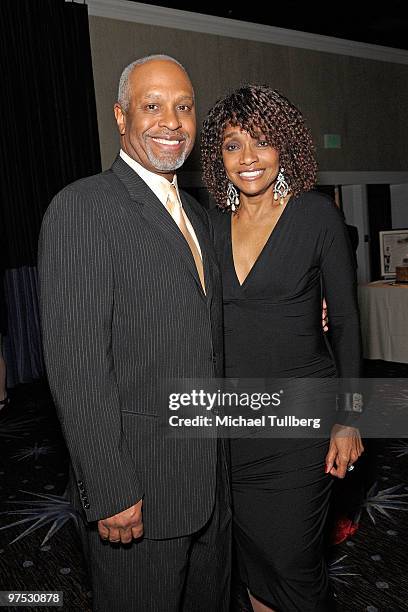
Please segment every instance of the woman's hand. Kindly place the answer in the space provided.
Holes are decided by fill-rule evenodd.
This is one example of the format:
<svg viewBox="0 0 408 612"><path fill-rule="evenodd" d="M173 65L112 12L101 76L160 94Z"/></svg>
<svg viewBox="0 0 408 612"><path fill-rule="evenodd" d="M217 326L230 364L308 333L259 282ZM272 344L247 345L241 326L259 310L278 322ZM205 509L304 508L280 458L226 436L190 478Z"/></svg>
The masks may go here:
<svg viewBox="0 0 408 612"><path fill-rule="evenodd" d="M323 298L322 305L322 323L323 331L326 332L329 330L328 323L327 304L325 298Z"/></svg>
<svg viewBox="0 0 408 612"><path fill-rule="evenodd" d="M348 466L353 464L360 457L364 450L359 430L353 427L335 424L332 429L329 450L326 456L326 465L325 472L342 479L346 474Z"/></svg>

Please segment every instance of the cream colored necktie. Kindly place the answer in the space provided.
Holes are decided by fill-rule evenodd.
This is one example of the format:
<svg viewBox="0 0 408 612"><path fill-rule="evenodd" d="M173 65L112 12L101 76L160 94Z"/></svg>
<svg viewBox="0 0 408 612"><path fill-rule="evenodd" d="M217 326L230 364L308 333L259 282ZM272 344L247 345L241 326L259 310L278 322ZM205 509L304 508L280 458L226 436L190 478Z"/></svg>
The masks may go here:
<svg viewBox="0 0 408 612"><path fill-rule="evenodd" d="M196 244L186 224L185 213L179 200L175 186L172 183L167 196L166 207L181 231L189 246L192 253L201 283L202 287L205 293L205 288L204 273L202 259Z"/></svg>

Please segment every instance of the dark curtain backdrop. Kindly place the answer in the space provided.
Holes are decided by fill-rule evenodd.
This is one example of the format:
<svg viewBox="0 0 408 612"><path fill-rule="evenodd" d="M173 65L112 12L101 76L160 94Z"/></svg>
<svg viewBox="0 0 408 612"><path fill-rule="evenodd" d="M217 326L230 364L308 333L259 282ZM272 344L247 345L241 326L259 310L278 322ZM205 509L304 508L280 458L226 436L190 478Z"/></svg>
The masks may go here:
<svg viewBox="0 0 408 612"><path fill-rule="evenodd" d="M99 172L101 168L88 23L87 5L61 0L0 0L0 55L1 93L0 97L2 125L0 131L0 221L3 239L0 246L4 273L5 296L7 307L7 334L5 338L5 353L8 370L8 382L10 386L40 377L44 373L41 349L38 313L36 264L38 235L43 215L51 199L62 187L79 178Z"/></svg>
<svg viewBox="0 0 408 612"><path fill-rule="evenodd" d="M380 251L379 232L385 230L392 230L391 197L390 186L387 184L375 184L373 185L367 185L367 193L369 216L370 255L371 279L372 282L381 278L381 262Z"/></svg>

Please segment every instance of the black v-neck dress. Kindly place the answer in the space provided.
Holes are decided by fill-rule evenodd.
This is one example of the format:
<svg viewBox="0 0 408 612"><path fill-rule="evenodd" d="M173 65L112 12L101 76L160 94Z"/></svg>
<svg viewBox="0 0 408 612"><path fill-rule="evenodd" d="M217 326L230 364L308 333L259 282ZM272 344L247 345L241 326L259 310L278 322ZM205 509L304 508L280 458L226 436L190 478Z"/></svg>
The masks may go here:
<svg viewBox="0 0 408 612"><path fill-rule="evenodd" d="M360 375L361 349L354 260L343 218L332 201L321 193L311 192L290 199L253 267L241 286L234 267L231 237L231 214L211 210L215 244L223 281L225 361L225 376L235 378L311 377L356 377ZM328 447L327 440L240 438L231 440L233 503L236 547L242 579L252 594L279 612L331 610L331 600L323 551L323 538L332 478L324 473L324 462ZM321 324L322 292L328 303L330 347L326 339Z"/></svg>

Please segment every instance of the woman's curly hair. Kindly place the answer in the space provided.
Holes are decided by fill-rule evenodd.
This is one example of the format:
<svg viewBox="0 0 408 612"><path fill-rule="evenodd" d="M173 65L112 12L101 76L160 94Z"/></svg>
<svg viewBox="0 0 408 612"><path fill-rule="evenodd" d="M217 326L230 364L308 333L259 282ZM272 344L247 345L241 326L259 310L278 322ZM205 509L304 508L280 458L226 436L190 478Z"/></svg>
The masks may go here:
<svg viewBox="0 0 408 612"><path fill-rule="evenodd" d="M284 96L269 86L249 84L236 90L217 102L210 110L204 123L201 135L201 160L204 183L220 208L226 208L228 179L225 173L222 156L223 133L227 125L238 126L255 138L261 133L279 153L280 166L284 168L284 174L291 192L295 196L314 187L316 180L317 164L314 153L314 147L310 131L306 126L301 112Z"/></svg>

